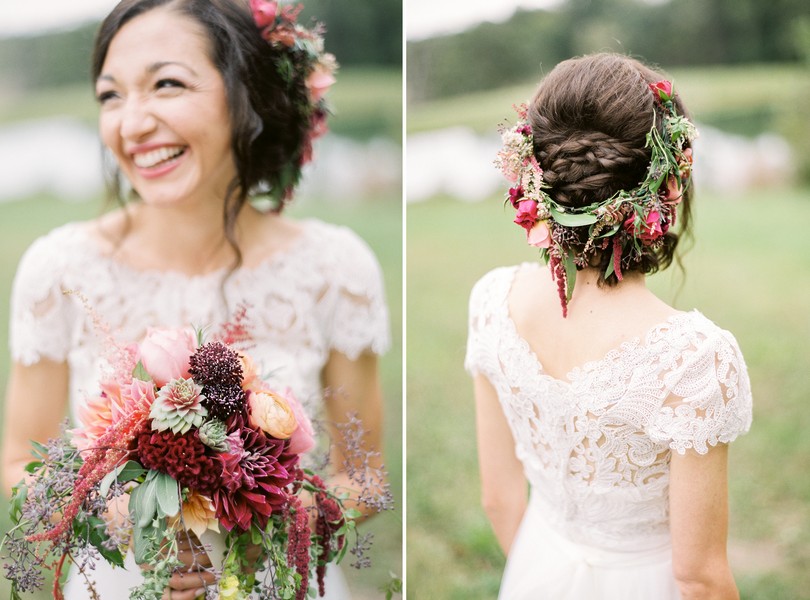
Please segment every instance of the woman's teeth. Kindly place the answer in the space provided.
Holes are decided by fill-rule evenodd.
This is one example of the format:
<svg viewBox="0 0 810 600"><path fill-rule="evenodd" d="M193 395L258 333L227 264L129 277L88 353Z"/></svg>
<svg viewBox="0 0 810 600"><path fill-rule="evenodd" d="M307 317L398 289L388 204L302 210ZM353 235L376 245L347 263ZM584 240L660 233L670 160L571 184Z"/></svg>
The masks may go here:
<svg viewBox="0 0 810 600"><path fill-rule="evenodd" d="M133 160L136 166L140 168L151 168L156 166L161 163L175 158L184 152L185 148L180 145L175 147L164 147L148 152L133 155Z"/></svg>

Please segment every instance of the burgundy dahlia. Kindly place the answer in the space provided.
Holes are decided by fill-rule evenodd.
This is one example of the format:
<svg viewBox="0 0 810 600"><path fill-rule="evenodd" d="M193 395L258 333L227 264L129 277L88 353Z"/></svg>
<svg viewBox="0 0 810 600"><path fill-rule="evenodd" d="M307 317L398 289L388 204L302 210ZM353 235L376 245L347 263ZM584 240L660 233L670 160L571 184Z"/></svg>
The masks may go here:
<svg viewBox="0 0 810 600"><path fill-rule="evenodd" d="M209 415L222 421L226 421L232 416L241 413L245 405L246 397L244 390L238 385L222 385L212 384L203 388L204 399L202 400L202 404L207 410Z"/></svg>
<svg viewBox="0 0 810 600"><path fill-rule="evenodd" d="M166 473L182 485L209 496L220 486L221 474L221 464L210 454L214 454L200 440L195 430L181 435L175 434L168 430L159 432L145 429L137 436L137 451L139 461L144 467Z"/></svg>
<svg viewBox="0 0 810 600"><path fill-rule="evenodd" d="M196 382L204 386L214 385L219 386L241 386L243 375L242 366L237 353L221 342L216 341L205 344L199 348L190 358L189 365L189 371Z"/></svg>
<svg viewBox="0 0 810 600"><path fill-rule="evenodd" d="M235 527L244 531L248 530L254 516L260 528L265 528L272 513L282 508L288 501L288 487L293 481L299 455L287 452L288 442L270 437L245 425L242 415L238 415L230 420L229 427L232 432L227 438L231 451L217 455L221 477L221 486L212 497L217 517L226 529L230 531Z"/></svg>

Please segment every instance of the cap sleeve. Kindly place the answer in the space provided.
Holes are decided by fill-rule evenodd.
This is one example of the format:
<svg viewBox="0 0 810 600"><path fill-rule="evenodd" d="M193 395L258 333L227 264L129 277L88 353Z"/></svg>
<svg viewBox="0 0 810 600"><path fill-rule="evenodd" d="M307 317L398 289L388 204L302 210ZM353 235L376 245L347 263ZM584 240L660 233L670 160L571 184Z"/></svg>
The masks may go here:
<svg viewBox="0 0 810 600"><path fill-rule="evenodd" d="M749 379L744 359L735 339L730 333L717 328L693 342L692 351L684 352L682 363L664 376L664 384L668 394L647 432L654 441L668 443L671 449L683 454L690 448L701 454L707 453L710 446L730 442L749 430L752 419L752 398Z"/></svg>
<svg viewBox="0 0 810 600"><path fill-rule="evenodd" d="M353 360L367 350L379 355L387 351L390 345L390 328L381 267L369 246L355 234L346 228L340 228L335 231L336 238L331 249L335 261L331 264L336 270L336 283L333 288L333 309L327 324L327 339L329 347L346 355Z"/></svg>
<svg viewBox="0 0 810 600"><path fill-rule="evenodd" d="M12 359L24 365L31 365L45 359L61 362L66 360L70 345L70 319L68 314L72 307L69 299L64 296L61 279L62 267L61 255L56 238L52 233L34 242L24 254L18 266L12 286L10 313L10 326L9 345Z"/></svg>
<svg viewBox="0 0 810 600"><path fill-rule="evenodd" d="M514 270L501 267L486 274L476 283L471 292L469 302L468 333L467 346L464 367L470 375L482 374L491 379L497 370L496 349L498 345L499 332L493 326L493 320L499 303L504 303L510 285Z"/></svg>

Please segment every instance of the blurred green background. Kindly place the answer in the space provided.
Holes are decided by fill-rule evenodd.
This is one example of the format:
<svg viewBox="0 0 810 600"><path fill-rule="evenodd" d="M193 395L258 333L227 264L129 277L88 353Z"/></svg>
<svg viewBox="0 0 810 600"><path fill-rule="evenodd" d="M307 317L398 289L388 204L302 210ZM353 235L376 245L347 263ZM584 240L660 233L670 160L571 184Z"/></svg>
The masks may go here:
<svg viewBox="0 0 810 600"><path fill-rule="evenodd" d="M684 258L685 275L675 267L650 279L649 286L682 311L695 308L735 335L745 355L754 392L754 422L751 432L735 441L730 450L730 559L743 600L794 600L810 598L810 450L808 392L810 321L810 237L806 230L810 212L810 116L809 7L806 2L745 0L597 1L570 0L549 11L520 11L506 23L486 23L457 34L408 43L408 140L447 127L465 127L477 134L494 136L498 123L511 116L510 105L531 96L540 78L563 58L596 51L617 51L657 62L671 74L695 121L749 141L764 133L777 133L789 143L797 167L794 178L763 187L698 189L694 205L694 240ZM476 599L496 598L505 559L481 508L471 380L463 370L469 290L492 267L539 259L517 230L499 192L476 204L441 194L407 206L407 545L408 598ZM407 169L409 183L430 176ZM495 169L483 162L472 169ZM695 169L701 169L701 155L697 153Z"/></svg>
<svg viewBox="0 0 810 600"><path fill-rule="evenodd" d="M289 214L297 218L316 217L325 221L349 226L369 243L382 265L391 319L392 348L381 360L385 405L385 458L395 499L395 509L378 516L360 527L362 531L375 533L371 568L358 571L344 567L353 592L360 599L384 597L379 588L389 583L392 574L403 575L402 336L402 212L401 175L397 173L380 186L379 181L365 193L345 195L337 189L327 197L300 197L290 206ZM353 0L343 8L357 6L363 17L359 23L344 18L327 19L338 8L328 1L308 2L308 11L330 24L326 47L336 53L341 65L338 81L329 94L337 112L329 123L333 134L362 146L383 138L397 149L402 139L401 9L390 10L390 1L374 6ZM69 116L95 128L97 110L89 77L89 55L95 23L73 29L0 40L0 133L4 127L54 116ZM101 193L82 202L67 202L58 194L46 193L0 202L0 340L0 389L6 390L9 362L7 343L10 286L19 258L34 239L63 223L97 217L106 208ZM0 532L8 529L6 498L0 498ZM8 597L9 586L4 579L0 580L0 597ZM374 27L374 33L358 35L358 27ZM345 56L340 51L354 43L357 47ZM51 596L43 593L29 597L42 600Z"/></svg>

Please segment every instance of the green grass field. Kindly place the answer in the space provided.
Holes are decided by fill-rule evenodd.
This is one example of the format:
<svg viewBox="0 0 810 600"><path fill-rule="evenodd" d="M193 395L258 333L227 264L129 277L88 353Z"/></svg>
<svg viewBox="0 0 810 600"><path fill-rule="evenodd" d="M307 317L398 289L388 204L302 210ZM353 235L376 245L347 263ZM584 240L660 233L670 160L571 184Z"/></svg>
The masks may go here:
<svg viewBox="0 0 810 600"><path fill-rule="evenodd" d="M686 279L674 269L651 278L650 285L662 297L682 309L696 308L736 335L747 361L755 397L754 425L750 433L736 441L731 448L731 556L743 600L810 599L810 480L806 475L810 460L810 412L807 408L807 377L810 372L808 297L810 293L810 239L804 230L810 216L810 190L767 190L738 195L697 196L694 248L685 256ZM408 207L407 311L408 582L409 598L478 599L495 598L504 560L480 506L471 382L463 370L468 294L475 281L494 266L536 260L537 254L528 248L498 198L481 204L465 204L445 198Z"/></svg>

